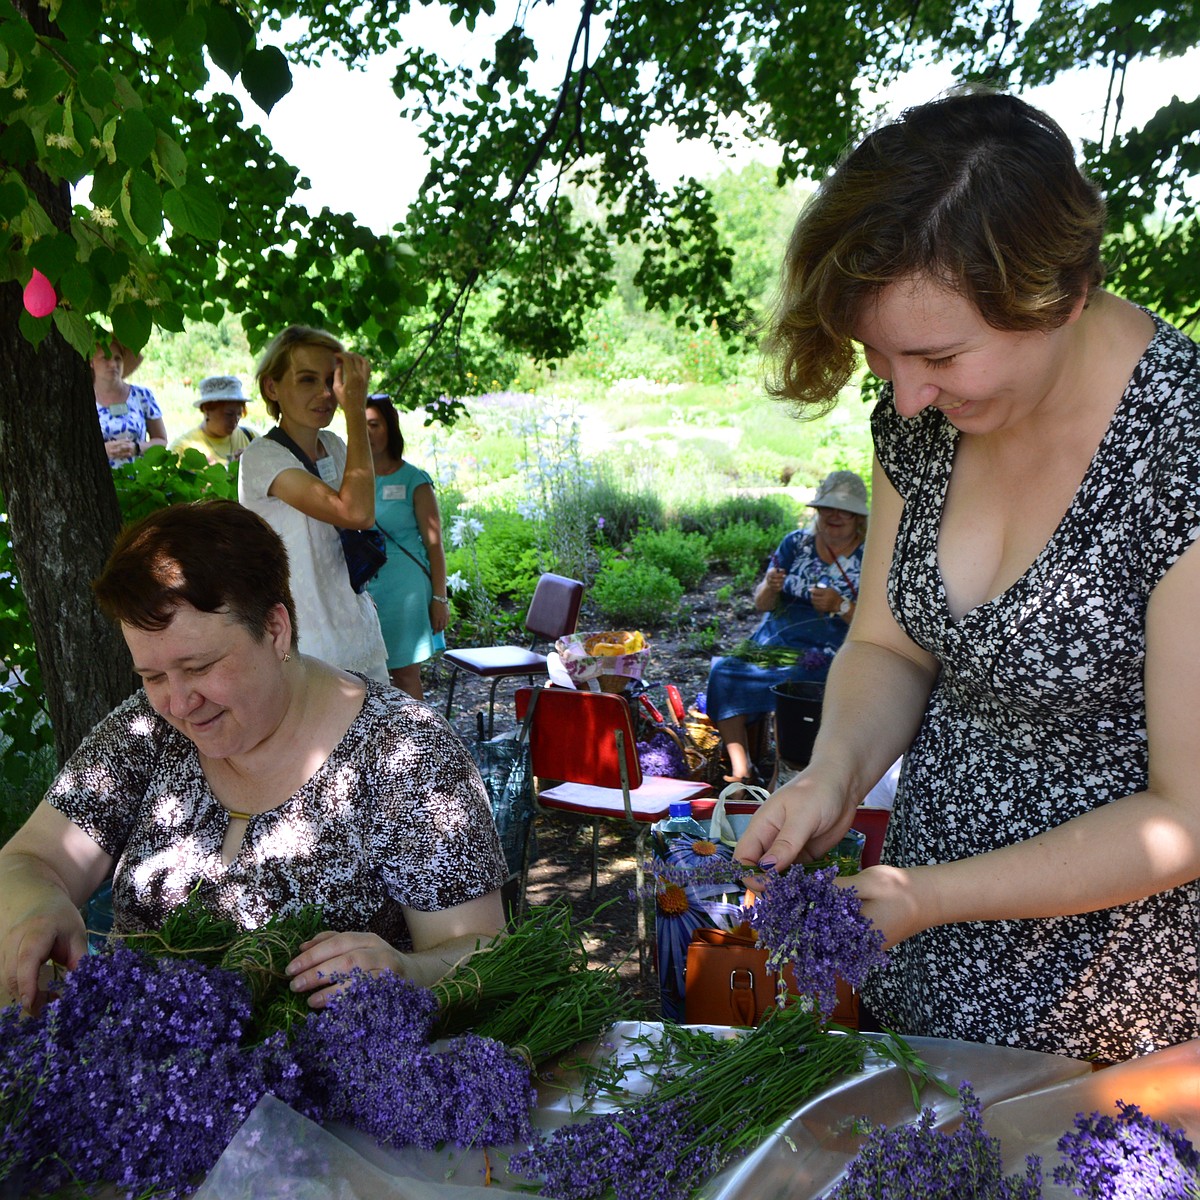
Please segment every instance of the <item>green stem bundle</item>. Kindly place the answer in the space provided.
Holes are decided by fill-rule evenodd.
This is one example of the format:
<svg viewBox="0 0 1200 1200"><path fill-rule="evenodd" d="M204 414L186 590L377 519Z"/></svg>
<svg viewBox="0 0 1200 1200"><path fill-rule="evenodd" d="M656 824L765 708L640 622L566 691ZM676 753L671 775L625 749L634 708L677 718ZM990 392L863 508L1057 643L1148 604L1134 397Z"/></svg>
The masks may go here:
<svg viewBox="0 0 1200 1200"><path fill-rule="evenodd" d="M232 921L213 915L204 905L197 891L193 891L186 902L170 912L159 930L121 935L120 940L152 957L187 958L240 973L250 989L252 1018L246 1037L247 1044L256 1044L278 1031L288 1032L309 1014L306 996L292 992L285 967L300 951L300 946L325 927L321 908L310 904L287 916L274 916L260 928L248 932Z"/></svg>
<svg viewBox="0 0 1200 1200"><path fill-rule="evenodd" d="M563 903L533 909L511 932L482 949L432 988L441 1008L435 1034L445 1037L467 1029L505 1043L536 1066L597 1035L628 1011L615 970L590 968L583 940L572 924L570 906Z"/></svg>

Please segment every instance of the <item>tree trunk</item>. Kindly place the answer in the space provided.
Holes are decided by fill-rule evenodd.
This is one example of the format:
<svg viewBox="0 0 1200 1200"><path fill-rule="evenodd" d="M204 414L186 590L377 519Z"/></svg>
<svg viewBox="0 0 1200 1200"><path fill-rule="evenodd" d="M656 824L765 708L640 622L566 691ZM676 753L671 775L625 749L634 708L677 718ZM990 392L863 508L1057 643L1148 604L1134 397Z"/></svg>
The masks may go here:
<svg viewBox="0 0 1200 1200"><path fill-rule="evenodd" d="M0 483L5 497L14 556L28 606L60 763L73 751L87 731L131 691L133 680L127 649L118 631L101 615L91 596L90 581L99 574L120 525L120 514L96 414L90 367L54 329L36 350L22 337L17 322L23 307L21 286L11 282L0 284ZM59 229L69 228L69 191L31 168L23 176Z"/></svg>

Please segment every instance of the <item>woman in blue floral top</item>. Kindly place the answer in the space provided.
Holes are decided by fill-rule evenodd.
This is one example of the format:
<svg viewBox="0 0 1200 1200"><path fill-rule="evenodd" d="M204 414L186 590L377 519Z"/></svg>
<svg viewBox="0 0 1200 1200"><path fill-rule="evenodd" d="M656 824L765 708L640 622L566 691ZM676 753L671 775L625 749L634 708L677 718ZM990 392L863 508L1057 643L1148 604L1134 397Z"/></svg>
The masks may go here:
<svg viewBox="0 0 1200 1200"><path fill-rule="evenodd" d="M843 641L855 609L868 510L866 488L861 478L852 471L835 471L822 482L810 506L817 509L815 528L791 533L781 542L754 594L755 607L765 615L750 639L756 646L796 650L793 661L776 665L730 656L713 659L706 694L707 712L722 736L730 762L730 781L753 781L753 768L749 751L750 727L775 709L772 688L787 681L824 681L834 654Z"/></svg>
<svg viewBox="0 0 1200 1200"><path fill-rule="evenodd" d="M110 466L116 467L137 457L152 445L167 445L167 433L161 410L153 394L148 388L127 382L127 378L142 361L141 355L130 351L114 338L108 346L98 345L92 359L92 366L97 412Z"/></svg>

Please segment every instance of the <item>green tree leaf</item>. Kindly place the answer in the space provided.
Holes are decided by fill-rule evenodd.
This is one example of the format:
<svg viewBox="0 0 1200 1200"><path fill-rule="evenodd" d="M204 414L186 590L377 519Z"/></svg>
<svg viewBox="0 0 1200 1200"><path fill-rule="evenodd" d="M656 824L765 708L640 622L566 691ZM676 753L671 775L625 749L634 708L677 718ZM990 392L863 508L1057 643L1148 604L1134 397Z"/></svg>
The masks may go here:
<svg viewBox="0 0 1200 1200"><path fill-rule="evenodd" d="M84 41L96 30L103 16L101 0L63 0L54 19L56 25L61 34L70 41Z"/></svg>
<svg viewBox="0 0 1200 1200"><path fill-rule="evenodd" d="M0 220L10 220L23 212L28 201L27 192L20 180L15 178L9 178L0 182Z"/></svg>
<svg viewBox="0 0 1200 1200"><path fill-rule="evenodd" d="M182 186L187 176L187 157L177 142L160 129L157 133L154 153L157 166L169 184L175 188Z"/></svg>
<svg viewBox="0 0 1200 1200"><path fill-rule="evenodd" d="M260 49L251 49L245 52L241 72L242 81L253 99L268 114L276 103L292 89L292 76L286 59L280 50L273 46L267 46Z"/></svg>
<svg viewBox="0 0 1200 1200"><path fill-rule="evenodd" d="M73 237L64 233L37 239L30 247L28 253L29 262L54 282L76 262L77 245Z"/></svg>
<svg viewBox="0 0 1200 1200"><path fill-rule="evenodd" d="M136 9L138 18L147 36L154 42L161 42L171 37L174 31L187 14L187 5L181 0L137 0Z"/></svg>
<svg viewBox="0 0 1200 1200"><path fill-rule="evenodd" d="M97 67L80 75L77 84L80 94L86 102L99 109L105 108L114 98L116 90L111 74L101 67Z"/></svg>
<svg viewBox="0 0 1200 1200"><path fill-rule="evenodd" d="M241 14L233 10L213 4L205 11L207 34L206 43L213 61L232 78L240 71L247 47L253 44L253 31Z"/></svg>
<svg viewBox="0 0 1200 1200"><path fill-rule="evenodd" d="M53 323L63 337L82 357L91 357L95 346L95 333L91 322L74 310L59 305L52 313Z"/></svg>
<svg viewBox="0 0 1200 1200"><path fill-rule="evenodd" d="M137 241L144 244L158 236L163 228L162 195L152 177L144 171L135 168L127 174L120 196L121 209L127 224Z"/></svg>
<svg viewBox="0 0 1200 1200"><path fill-rule="evenodd" d="M174 231L206 241L215 242L221 237L222 211L208 188L194 185L186 185L163 194L163 205L166 216Z"/></svg>
<svg viewBox="0 0 1200 1200"><path fill-rule="evenodd" d="M152 327L150 311L146 304L142 302L119 304L112 312L112 332L120 342L130 350L138 351L144 346L149 338Z"/></svg>
<svg viewBox="0 0 1200 1200"><path fill-rule="evenodd" d="M22 310L18 319L19 328L23 336L34 346L39 346L48 334L51 327L51 317L34 318L26 311Z"/></svg>
<svg viewBox="0 0 1200 1200"><path fill-rule="evenodd" d="M153 123L141 110L125 112L119 122L112 140L119 160L129 167L136 167L145 161L154 150L157 138L157 131Z"/></svg>

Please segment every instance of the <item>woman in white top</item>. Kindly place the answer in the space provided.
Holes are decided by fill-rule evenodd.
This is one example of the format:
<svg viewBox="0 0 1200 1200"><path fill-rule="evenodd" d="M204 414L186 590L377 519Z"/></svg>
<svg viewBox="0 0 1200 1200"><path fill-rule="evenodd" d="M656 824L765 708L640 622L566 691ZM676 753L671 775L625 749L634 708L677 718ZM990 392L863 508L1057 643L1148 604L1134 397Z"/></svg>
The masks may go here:
<svg viewBox="0 0 1200 1200"><path fill-rule="evenodd" d="M320 475L314 475L288 447L267 437L257 438L240 457L239 501L259 514L280 534L288 550L302 652L389 683L385 647L375 606L366 592L355 593L349 579L338 530L371 528L375 515L374 475L365 414L369 365L362 356L348 352L334 336L313 328L292 325L276 337L265 350L255 371L260 393L282 432L315 464ZM344 413L347 442L326 429L339 405Z"/></svg>

